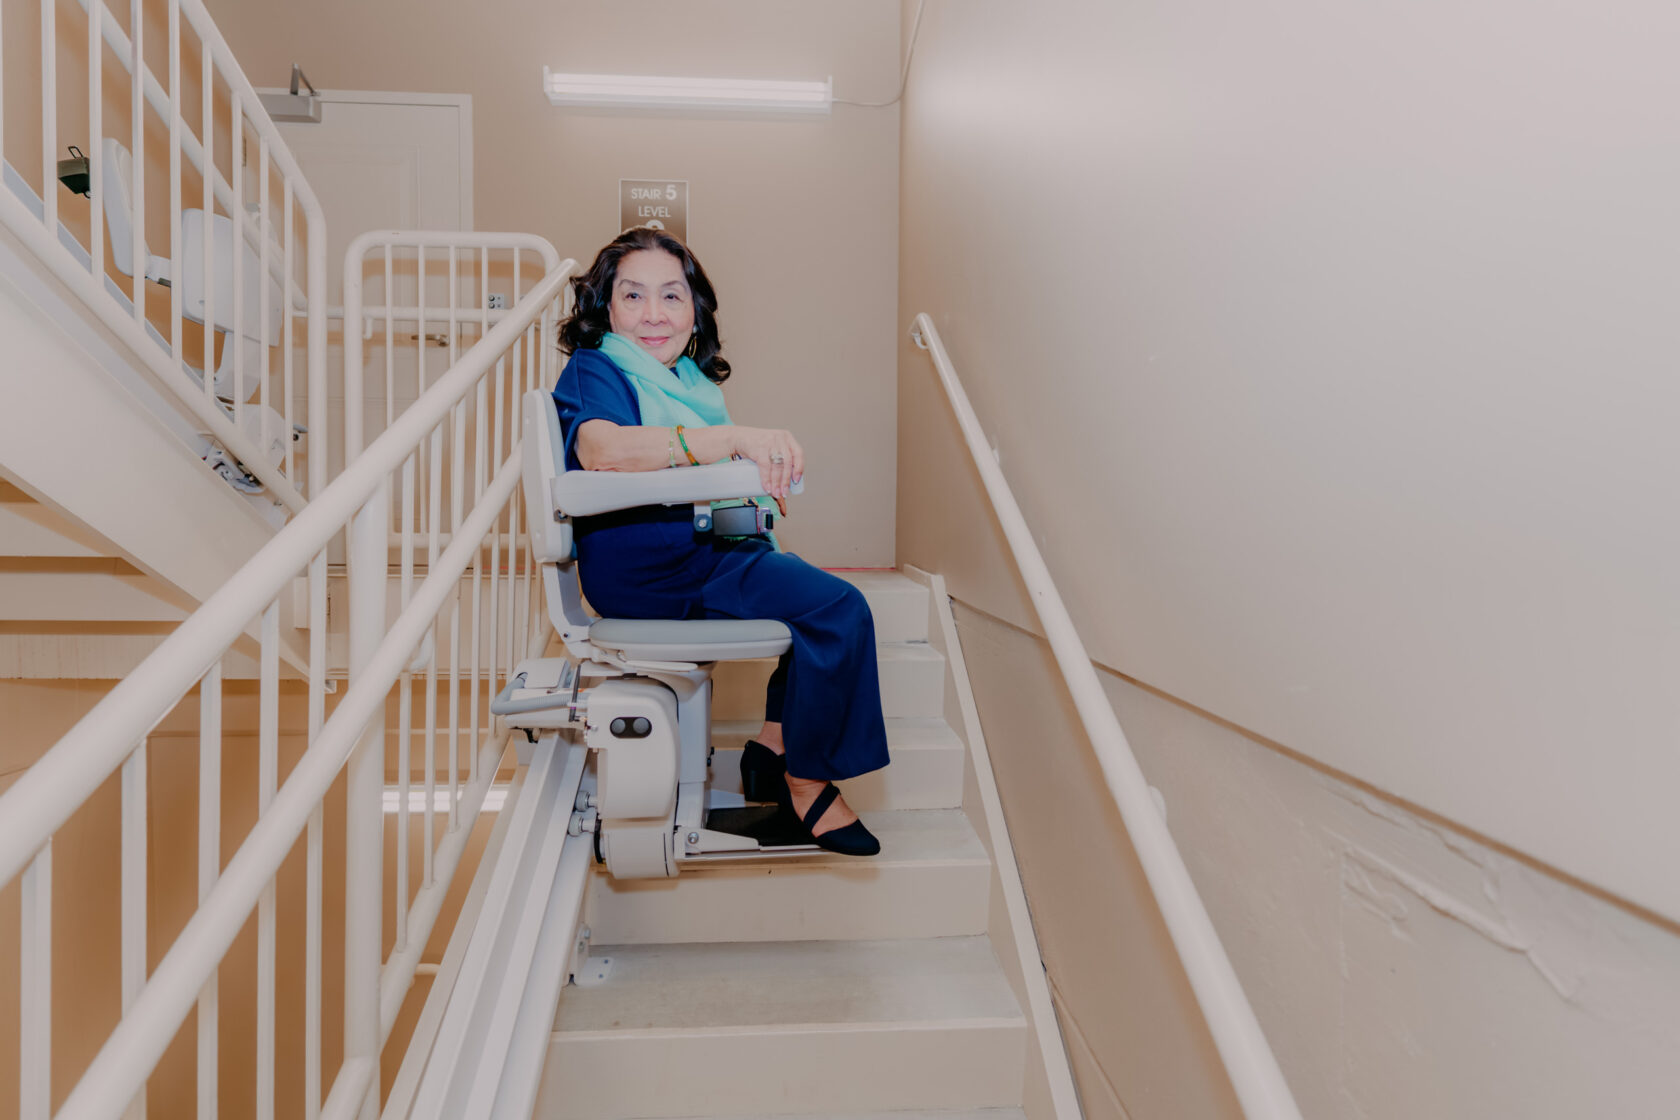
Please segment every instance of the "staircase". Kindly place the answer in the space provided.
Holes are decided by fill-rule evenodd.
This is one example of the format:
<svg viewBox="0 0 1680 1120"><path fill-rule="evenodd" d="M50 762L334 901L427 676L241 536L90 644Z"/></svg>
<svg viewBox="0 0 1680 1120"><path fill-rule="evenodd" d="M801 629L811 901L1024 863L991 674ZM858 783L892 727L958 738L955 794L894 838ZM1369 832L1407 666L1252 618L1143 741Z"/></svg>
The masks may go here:
<svg viewBox="0 0 1680 1120"><path fill-rule="evenodd" d="M670 880L618 881L597 870L587 887L583 920L590 933L590 954L613 962L604 982L569 985L562 994L535 1114L545 1120L777 1116L1071 1116L1078 1115L1029 926L1007 896L1020 896L1011 855L995 864L984 836L1001 834L1001 820L988 817L989 769L969 745L962 700L967 688L946 657L951 633L943 592L899 572L842 573L864 591L876 618L883 701L893 761L885 770L842 784L848 800L882 841L882 854L868 861L827 855L794 861L713 865ZM716 674L713 783L737 791L740 745L760 726L763 688L773 661L721 664ZM1030 948L1030 968L1023 970L1019 944Z"/></svg>
<svg viewBox="0 0 1680 1120"><path fill-rule="evenodd" d="M229 578L272 536L281 511L269 500L240 495L209 471L191 444L192 428L168 412L139 372L140 362L87 308L13 246L0 238L0 323L11 354L0 375L0 564L0 678L119 679L133 669L189 611ZM294 664L305 639L288 632L284 660ZM230 667L236 676L252 674L242 665Z"/></svg>

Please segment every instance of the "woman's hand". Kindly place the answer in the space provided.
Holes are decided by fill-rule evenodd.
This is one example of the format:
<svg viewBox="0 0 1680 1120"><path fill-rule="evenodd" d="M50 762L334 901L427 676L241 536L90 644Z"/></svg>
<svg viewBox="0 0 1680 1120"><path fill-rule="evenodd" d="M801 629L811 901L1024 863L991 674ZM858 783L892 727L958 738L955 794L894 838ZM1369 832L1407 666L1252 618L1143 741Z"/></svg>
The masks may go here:
<svg viewBox="0 0 1680 1120"><path fill-rule="evenodd" d="M787 516L787 499L793 482L802 478L804 465L803 449L791 433L786 430L736 427L733 451L757 464L765 493L774 498L783 517Z"/></svg>

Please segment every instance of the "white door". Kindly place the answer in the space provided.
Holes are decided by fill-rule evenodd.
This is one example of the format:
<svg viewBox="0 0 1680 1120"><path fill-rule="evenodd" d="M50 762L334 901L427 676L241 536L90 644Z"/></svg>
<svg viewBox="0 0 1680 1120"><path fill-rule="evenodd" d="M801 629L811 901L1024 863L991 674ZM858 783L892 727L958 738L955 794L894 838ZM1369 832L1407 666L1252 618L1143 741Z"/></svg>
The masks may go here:
<svg viewBox="0 0 1680 1120"><path fill-rule="evenodd" d="M322 205L329 226L329 272L334 304L338 302L344 249L355 236L372 229L470 230L473 226L472 203L471 97L464 95L339 91L322 91L322 120L318 123L282 123L278 127Z"/></svg>
<svg viewBox="0 0 1680 1120"><path fill-rule="evenodd" d="M320 123L280 123L278 127L321 204L327 223L329 304L341 307L345 248L359 234L376 229L468 230L472 228L471 97L466 95L340 91L321 91L322 117ZM364 444L383 430L387 416L400 413L424 386L445 372L447 355L442 347L422 344L411 328L392 345L392 363L388 367L381 335L369 339L364 349ZM411 250L396 253L390 301L385 291L383 262L367 267L364 297L368 305L419 303L416 254ZM335 475L342 465L342 324L335 324L328 353L334 394L329 417L334 430L330 470ZM438 306L449 299L446 266L430 255L426 262L427 306Z"/></svg>

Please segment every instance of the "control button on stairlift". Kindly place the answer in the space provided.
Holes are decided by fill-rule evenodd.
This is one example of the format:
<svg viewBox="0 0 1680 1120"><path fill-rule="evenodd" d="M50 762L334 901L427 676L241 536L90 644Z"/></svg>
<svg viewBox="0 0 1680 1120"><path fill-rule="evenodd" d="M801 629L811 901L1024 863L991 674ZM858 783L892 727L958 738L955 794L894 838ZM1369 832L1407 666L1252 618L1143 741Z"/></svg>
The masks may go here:
<svg viewBox="0 0 1680 1120"><path fill-rule="evenodd" d="M616 717L609 724L610 733L616 738L645 738L651 734L652 726L651 721L644 717Z"/></svg>

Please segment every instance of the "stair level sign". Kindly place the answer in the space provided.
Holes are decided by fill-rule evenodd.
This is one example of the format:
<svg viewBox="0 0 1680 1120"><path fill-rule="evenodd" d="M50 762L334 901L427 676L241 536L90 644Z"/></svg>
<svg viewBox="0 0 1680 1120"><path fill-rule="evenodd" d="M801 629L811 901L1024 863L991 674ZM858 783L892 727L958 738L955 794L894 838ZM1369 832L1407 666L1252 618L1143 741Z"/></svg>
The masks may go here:
<svg viewBox="0 0 1680 1120"><path fill-rule="evenodd" d="M687 180L656 180L620 179L621 231L644 226L664 230L686 243L689 185Z"/></svg>

